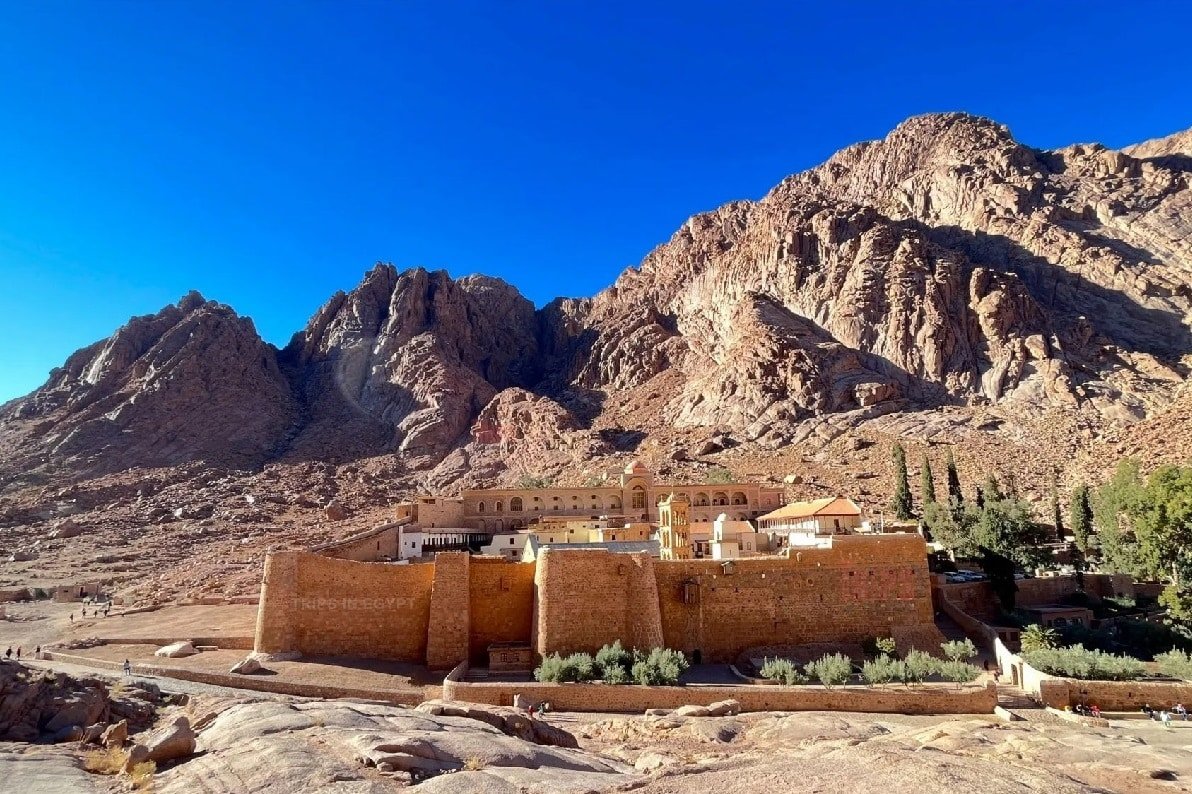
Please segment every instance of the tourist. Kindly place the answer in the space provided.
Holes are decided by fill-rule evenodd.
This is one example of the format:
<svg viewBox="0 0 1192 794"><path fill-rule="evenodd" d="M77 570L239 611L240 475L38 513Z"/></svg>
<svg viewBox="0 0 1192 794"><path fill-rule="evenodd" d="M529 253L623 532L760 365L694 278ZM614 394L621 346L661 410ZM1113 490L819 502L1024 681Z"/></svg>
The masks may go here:
<svg viewBox="0 0 1192 794"><path fill-rule="evenodd" d="M1101 718L1101 712L1099 708L1095 703L1091 707L1091 715L1096 718Z"/></svg>
<svg viewBox="0 0 1192 794"><path fill-rule="evenodd" d="M544 701L537 704L536 709L536 714L539 719L543 719L546 709L546 702Z"/></svg>
<svg viewBox="0 0 1192 794"><path fill-rule="evenodd" d="M125 676L131 675L131 665L130 660L126 658L123 665L123 672Z"/></svg>
<svg viewBox="0 0 1192 794"><path fill-rule="evenodd" d="M73 625L74 619L73 612L71 612L69 618L70 616L70 621Z"/></svg>
<svg viewBox="0 0 1192 794"><path fill-rule="evenodd" d="M21 659L22 654L22 650L21 646L18 646L16 652L16 657L18 661L18 663Z"/></svg>
<svg viewBox="0 0 1192 794"><path fill-rule="evenodd" d="M1149 719L1156 719L1155 712L1149 705L1149 703L1145 703L1141 710L1141 712Z"/></svg>
<svg viewBox="0 0 1192 794"><path fill-rule="evenodd" d="M1185 722L1188 718L1188 713L1186 707L1181 703L1176 704L1173 708L1172 711L1174 714L1180 716Z"/></svg>
<svg viewBox="0 0 1192 794"><path fill-rule="evenodd" d="M5 655L7 659L11 659L13 652L11 645L7 650Z"/></svg>
<svg viewBox="0 0 1192 794"><path fill-rule="evenodd" d="M1171 715L1169 711L1163 710L1160 714L1159 718L1165 729L1170 730Z"/></svg>
<svg viewBox="0 0 1192 794"><path fill-rule="evenodd" d="M35 659L41 659L41 647L40 645L35 648Z"/></svg>

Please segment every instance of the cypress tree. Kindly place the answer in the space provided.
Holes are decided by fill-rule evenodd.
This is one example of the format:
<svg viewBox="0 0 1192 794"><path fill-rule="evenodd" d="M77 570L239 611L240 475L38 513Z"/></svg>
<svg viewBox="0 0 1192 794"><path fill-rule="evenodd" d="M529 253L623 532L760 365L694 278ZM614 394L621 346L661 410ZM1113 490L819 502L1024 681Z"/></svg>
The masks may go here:
<svg viewBox="0 0 1192 794"><path fill-rule="evenodd" d="M1070 522L1076 545L1081 552L1085 553L1089 551L1093 517L1088 487L1082 483L1075 488L1072 494L1070 509Z"/></svg>
<svg viewBox="0 0 1192 794"><path fill-rule="evenodd" d="M947 453L946 472L947 488L949 504L954 513L960 510L964 502L964 497L961 489L961 485L958 471L951 447Z"/></svg>
<svg viewBox="0 0 1192 794"><path fill-rule="evenodd" d="M986 482L978 491L978 506L983 508L986 504L1004 499L999 482L992 472L988 476Z"/></svg>
<svg viewBox="0 0 1192 794"><path fill-rule="evenodd" d="M925 509L928 504L936 503L936 494L932 470L929 458L924 453L921 471L921 503Z"/></svg>
<svg viewBox="0 0 1192 794"><path fill-rule="evenodd" d="M1058 540L1062 540L1065 535L1063 519L1062 513L1058 496L1058 477L1053 474L1052 484L1050 494L1050 505L1052 513L1056 536Z"/></svg>
<svg viewBox="0 0 1192 794"><path fill-rule="evenodd" d="M896 444L893 451L893 460L895 471L895 491L892 506L892 510L898 520L910 520L913 516L913 507L911 493L909 487L905 451L901 444Z"/></svg>

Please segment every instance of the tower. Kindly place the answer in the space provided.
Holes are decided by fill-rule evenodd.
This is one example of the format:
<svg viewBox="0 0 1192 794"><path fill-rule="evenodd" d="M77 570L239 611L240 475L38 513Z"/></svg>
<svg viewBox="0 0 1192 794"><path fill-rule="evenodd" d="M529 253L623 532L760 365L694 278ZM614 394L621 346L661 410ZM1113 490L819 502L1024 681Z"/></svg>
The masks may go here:
<svg viewBox="0 0 1192 794"><path fill-rule="evenodd" d="M661 560L681 560L692 559L694 555L690 541L689 518L688 512L689 504L685 496L672 493L658 503L659 517L659 535L661 550Z"/></svg>

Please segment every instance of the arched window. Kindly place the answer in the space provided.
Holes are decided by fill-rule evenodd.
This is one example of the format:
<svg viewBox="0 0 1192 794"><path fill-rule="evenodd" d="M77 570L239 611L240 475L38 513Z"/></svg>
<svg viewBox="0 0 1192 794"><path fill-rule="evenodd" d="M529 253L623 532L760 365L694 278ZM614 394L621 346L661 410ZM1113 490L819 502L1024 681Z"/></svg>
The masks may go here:
<svg viewBox="0 0 1192 794"><path fill-rule="evenodd" d="M745 494L742 492L734 492L732 496L732 505L746 505L748 501Z"/></svg>
<svg viewBox="0 0 1192 794"><path fill-rule="evenodd" d="M495 509L497 513L502 513L504 508L503 500L498 500L495 505Z"/></svg>
<svg viewBox="0 0 1192 794"><path fill-rule="evenodd" d="M697 492L693 500L693 506L709 506L709 498L706 492Z"/></svg>
<svg viewBox="0 0 1192 794"><path fill-rule="evenodd" d="M728 498L726 493L722 492L714 492L712 498L712 505L717 506L728 505Z"/></svg>
<svg viewBox="0 0 1192 794"><path fill-rule="evenodd" d="M511 512L523 512L523 501L521 497L513 497L510 501L510 508Z"/></svg>
<svg viewBox="0 0 1192 794"><path fill-rule="evenodd" d="M478 503L478 512L483 514L486 510L486 504L483 500Z"/></svg>
<svg viewBox="0 0 1192 794"><path fill-rule="evenodd" d="M639 485L635 485L632 490L631 495L631 509L640 510L646 508L646 494L644 489Z"/></svg>

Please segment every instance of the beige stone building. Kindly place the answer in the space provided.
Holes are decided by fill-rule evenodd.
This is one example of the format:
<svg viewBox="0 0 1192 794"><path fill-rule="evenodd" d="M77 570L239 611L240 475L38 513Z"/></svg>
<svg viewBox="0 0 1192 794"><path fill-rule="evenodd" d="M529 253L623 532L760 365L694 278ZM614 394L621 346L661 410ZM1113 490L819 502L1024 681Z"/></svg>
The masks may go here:
<svg viewBox="0 0 1192 794"><path fill-rule="evenodd" d="M748 520L780 507L784 494L783 489L751 483L711 483L688 485L655 483L652 473L638 460L626 467L618 479L592 487L524 489L515 488L466 490L462 498L461 525L496 533L525 528L535 521L556 517L587 517L595 520L603 516L623 516L626 522L656 523L658 519L658 502L672 493L685 497L690 507L689 518L693 526L705 525L709 535L712 521L723 512L732 520ZM418 513L421 524L422 508L419 504Z"/></svg>
<svg viewBox="0 0 1192 794"><path fill-rule="evenodd" d="M791 503L757 518L758 530L776 539L783 539L786 545L793 546L817 545L824 539L833 535L850 534L860 528L862 512L859 506L850 499L843 497L828 497L817 500Z"/></svg>

